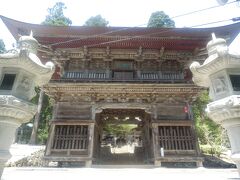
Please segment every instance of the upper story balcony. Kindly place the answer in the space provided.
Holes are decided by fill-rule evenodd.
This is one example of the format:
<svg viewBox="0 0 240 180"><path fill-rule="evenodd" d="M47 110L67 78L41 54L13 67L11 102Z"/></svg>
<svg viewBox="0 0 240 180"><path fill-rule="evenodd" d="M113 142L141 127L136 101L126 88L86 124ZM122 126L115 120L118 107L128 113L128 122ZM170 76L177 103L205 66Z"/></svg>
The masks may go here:
<svg viewBox="0 0 240 180"><path fill-rule="evenodd" d="M101 71L66 71L61 79L62 80L66 81L89 82L130 82L157 83L185 83L190 80L188 80L184 77L184 73L179 71L175 72L171 72L151 71Z"/></svg>
<svg viewBox="0 0 240 180"><path fill-rule="evenodd" d="M191 74L189 70L185 68L184 64L180 64L177 60L168 60L161 62L161 63L155 60L147 60L138 62L131 60L113 60L112 62L108 62L101 60L81 61L77 60L75 61L70 61L67 63L65 63L64 69L64 73L58 81L69 82L117 82L140 83L187 83L191 82Z"/></svg>

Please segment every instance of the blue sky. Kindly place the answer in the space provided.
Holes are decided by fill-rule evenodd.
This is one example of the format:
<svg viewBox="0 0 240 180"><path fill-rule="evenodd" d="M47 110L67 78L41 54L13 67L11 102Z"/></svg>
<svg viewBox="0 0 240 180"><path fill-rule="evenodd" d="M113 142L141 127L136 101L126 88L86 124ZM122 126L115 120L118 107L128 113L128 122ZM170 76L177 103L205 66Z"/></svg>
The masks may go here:
<svg viewBox="0 0 240 180"><path fill-rule="evenodd" d="M83 25L86 20L90 17L100 14L108 21L110 26L136 26L144 24L147 24L149 18L152 12L162 10L171 17L193 11L218 5L216 0L150 0L123 0L119 1L113 0L62 0L68 8L64 11L65 15L71 19L74 25ZM14 19L25 22L38 24L42 22L47 14L47 8L51 7L60 0L43 0L39 1L27 0L23 0L19 1L15 0L6 0L1 2L0 11L1 15ZM240 16L240 6L237 2L232 4L223 6L199 13L197 13L179 18L174 18L177 27L190 27L196 25L227 19ZM0 38L3 39L9 49L14 41L10 34L2 22L0 20ZM233 23L231 21L227 21L220 24L213 24L210 26L216 26ZM237 41L238 45L240 42L240 37Z"/></svg>

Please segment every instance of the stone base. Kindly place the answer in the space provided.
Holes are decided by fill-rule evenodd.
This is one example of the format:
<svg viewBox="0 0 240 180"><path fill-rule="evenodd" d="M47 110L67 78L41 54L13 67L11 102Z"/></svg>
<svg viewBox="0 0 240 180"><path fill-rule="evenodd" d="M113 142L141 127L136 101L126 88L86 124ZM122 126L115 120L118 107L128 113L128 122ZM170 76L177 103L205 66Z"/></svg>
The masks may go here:
<svg viewBox="0 0 240 180"><path fill-rule="evenodd" d="M1 179L5 165L6 162L0 162L0 179Z"/></svg>
<svg viewBox="0 0 240 180"><path fill-rule="evenodd" d="M201 157L185 156L170 156L168 157L164 156L166 157L161 157L154 159L154 165L160 167L161 167L163 162L174 163L179 163L183 162L184 163L189 163L187 162L191 163L193 163L191 162L196 163L196 167L203 167L203 158Z"/></svg>
<svg viewBox="0 0 240 180"><path fill-rule="evenodd" d="M6 151L0 150L0 180L5 166L5 164L8 160L9 159L11 158L11 155L9 151Z"/></svg>
<svg viewBox="0 0 240 180"><path fill-rule="evenodd" d="M240 163L235 164L237 165L238 173L240 178Z"/></svg>
<svg viewBox="0 0 240 180"><path fill-rule="evenodd" d="M239 176L240 178L240 153L236 153L232 155L231 156L232 160L235 162L238 169Z"/></svg>
<svg viewBox="0 0 240 180"><path fill-rule="evenodd" d="M155 160L154 162L154 166L161 167L161 161Z"/></svg>
<svg viewBox="0 0 240 180"><path fill-rule="evenodd" d="M0 116L0 179L5 165L5 164L11 157L11 155L9 151L11 145L14 139L15 135L16 128L21 124L16 122L18 122L17 120L13 118L9 118L3 117ZM1 111L1 107L0 109Z"/></svg>
<svg viewBox="0 0 240 180"><path fill-rule="evenodd" d="M90 161L85 161L85 167L86 167L90 168L92 165L92 160L88 160Z"/></svg>

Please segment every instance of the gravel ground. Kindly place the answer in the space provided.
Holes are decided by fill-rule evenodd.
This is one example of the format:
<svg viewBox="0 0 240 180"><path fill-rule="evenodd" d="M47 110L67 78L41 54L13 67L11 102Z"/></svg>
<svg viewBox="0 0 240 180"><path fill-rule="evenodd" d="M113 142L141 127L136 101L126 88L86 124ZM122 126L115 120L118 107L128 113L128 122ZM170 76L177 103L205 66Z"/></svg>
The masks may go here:
<svg viewBox="0 0 240 180"><path fill-rule="evenodd" d="M10 152L12 156L7 163L8 164L15 162L23 158L31 155L31 154L40 150L44 150L45 148L45 146L41 146L39 145L35 146L35 145L17 144L12 144L12 146L10 148Z"/></svg>

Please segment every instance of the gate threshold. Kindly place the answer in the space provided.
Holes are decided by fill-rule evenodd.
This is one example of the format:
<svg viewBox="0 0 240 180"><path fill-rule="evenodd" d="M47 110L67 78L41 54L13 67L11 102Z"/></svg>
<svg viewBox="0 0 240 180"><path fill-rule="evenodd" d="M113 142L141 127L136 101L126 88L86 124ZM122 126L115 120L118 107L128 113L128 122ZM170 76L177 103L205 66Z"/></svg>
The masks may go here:
<svg viewBox="0 0 240 180"><path fill-rule="evenodd" d="M142 169L140 168L145 169L150 169L155 168L157 167L151 164L147 165L104 165L98 164L100 165L93 165L90 167L95 168L102 168L111 169L115 169L124 168L122 169L127 168L137 168L138 170L138 168Z"/></svg>

